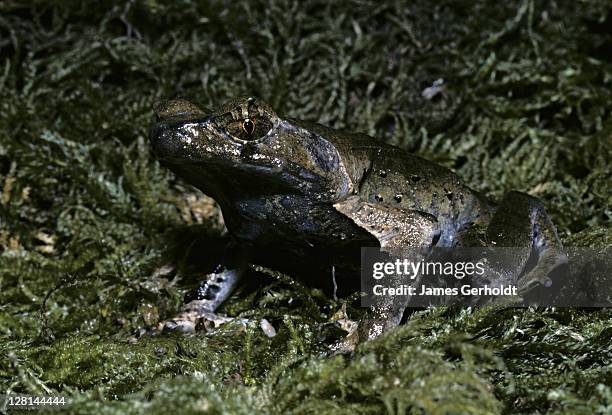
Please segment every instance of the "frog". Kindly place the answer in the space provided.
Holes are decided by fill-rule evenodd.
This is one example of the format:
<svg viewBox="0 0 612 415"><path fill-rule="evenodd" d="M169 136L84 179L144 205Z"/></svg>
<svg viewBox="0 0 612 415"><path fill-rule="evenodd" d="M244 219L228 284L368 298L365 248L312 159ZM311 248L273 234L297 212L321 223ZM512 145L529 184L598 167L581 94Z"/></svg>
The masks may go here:
<svg viewBox="0 0 612 415"><path fill-rule="evenodd" d="M562 283L550 278L551 271L568 261L557 231L541 200L520 191L508 191L497 204L470 187L450 169L365 134L336 129L316 123L278 115L269 104L255 96L235 98L210 111L189 100L178 98L156 104L154 110L156 117L149 134L151 149L161 164L217 202L221 210L231 241L215 269L203 274L201 283L176 316L163 322L164 331L193 332L199 319L214 317L218 307L232 294L251 263L268 264L280 270L318 270L305 272L307 283L328 287L354 289L362 246L389 249L400 247L508 246L525 248L524 253L514 259L515 279L520 276L525 291ZM351 336L350 344L370 340L399 325L408 306L406 298L394 298L370 308ZM526 273L529 258L537 260Z"/></svg>

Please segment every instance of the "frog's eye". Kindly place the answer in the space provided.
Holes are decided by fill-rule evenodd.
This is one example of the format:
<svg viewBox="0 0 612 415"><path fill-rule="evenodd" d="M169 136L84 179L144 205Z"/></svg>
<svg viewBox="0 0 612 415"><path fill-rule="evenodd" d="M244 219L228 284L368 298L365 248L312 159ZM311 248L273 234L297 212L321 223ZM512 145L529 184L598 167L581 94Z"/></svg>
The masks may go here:
<svg viewBox="0 0 612 415"><path fill-rule="evenodd" d="M255 124L248 118L244 120L242 126L244 130L249 136L252 135L255 130Z"/></svg>
<svg viewBox="0 0 612 415"><path fill-rule="evenodd" d="M252 141L257 140L267 135L270 131L272 127L271 121L264 117L257 116L249 118L239 119L234 119L230 113L216 117L215 123L224 130L229 135L234 138L245 141Z"/></svg>
<svg viewBox="0 0 612 415"><path fill-rule="evenodd" d="M245 131L248 131L247 127L251 127L252 129L250 134L249 134L252 138L249 139L254 140L264 137L271 131L272 127L272 123L268 118L264 117L258 117L254 119L249 119L245 120L245 126L244 124ZM249 121L250 125L247 125L246 121Z"/></svg>

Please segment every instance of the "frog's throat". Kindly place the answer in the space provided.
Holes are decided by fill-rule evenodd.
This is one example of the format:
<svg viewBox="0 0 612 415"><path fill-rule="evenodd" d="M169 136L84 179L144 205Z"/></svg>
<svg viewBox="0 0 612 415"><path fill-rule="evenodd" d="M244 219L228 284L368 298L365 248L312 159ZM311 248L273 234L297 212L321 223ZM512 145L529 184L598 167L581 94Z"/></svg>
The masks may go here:
<svg viewBox="0 0 612 415"><path fill-rule="evenodd" d="M337 169L331 172L331 180L329 181L331 189L330 193L332 203L340 201L354 194L356 187L351 176L343 155L338 151L338 147L331 141L319 134L315 134L318 140L324 141L330 148L334 148L335 150L338 161L338 165ZM313 133L307 129L293 125L288 125L299 130L305 135Z"/></svg>

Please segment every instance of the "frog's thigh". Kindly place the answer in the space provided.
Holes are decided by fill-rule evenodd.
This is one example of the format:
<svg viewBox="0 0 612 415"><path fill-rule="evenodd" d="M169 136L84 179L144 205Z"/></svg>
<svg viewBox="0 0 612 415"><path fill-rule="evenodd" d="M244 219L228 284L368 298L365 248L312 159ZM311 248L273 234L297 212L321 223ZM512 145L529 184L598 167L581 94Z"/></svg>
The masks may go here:
<svg viewBox="0 0 612 415"><path fill-rule="evenodd" d="M391 253L397 248L416 247L430 247L434 238L441 234L437 221L433 216L417 211L396 208L362 201L359 196L352 196L341 202L335 204L334 206L338 211L351 219L354 223L368 232L378 240L383 251Z"/></svg>
<svg viewBox="0 0 612 415"><path fill-rule="evenodd" d="M526 248L524 257L520 259L521 270L526 265L532 250L537 256L537 265L519 280L519 289L524 292L541 285L547 288L553 284L548 275L553 269L568 261L558 236L555 227L547 214L541 201L524 193L514 191L506 194L500 203L486 231L487 244L493 246Z"/></svg>
<svg viewBox="0 0 612 415"><path fill-rule="evenodd" d="M192 296L190 301L183 306L180 313L171 319L165 322L163 330L168 331L193 332L198 319L203 318L207 318L215 322L220 321L219 317L215 316L214 312L230 295L235 288L245 271L245 267L241 264L234 264L232 265L219 265L213 273L207 274L204 280Z"/></svg>
<svg viewBox="0 0 612 415"><path fill-rule="evenodd" d="M361 201L358 196L354 196L334 205L337 210L353 220L358 225L377 238L382 250L392 254L396 248L430 248L440 232L438 224L434 217L417 211L400 209ZM360 340L368 340L376 337L384 331L397 326L400 322L410 298L406 296L388 296L383 299L383 303L371 308L366 319L360 324L359 333Z"/></svg>

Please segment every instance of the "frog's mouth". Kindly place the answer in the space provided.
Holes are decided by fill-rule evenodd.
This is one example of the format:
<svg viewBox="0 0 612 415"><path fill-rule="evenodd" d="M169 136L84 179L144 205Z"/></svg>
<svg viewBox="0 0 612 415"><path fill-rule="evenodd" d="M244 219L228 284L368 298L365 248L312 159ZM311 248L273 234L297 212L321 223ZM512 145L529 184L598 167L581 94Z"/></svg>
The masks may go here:
<svg viewBox="0 0 612 415"><path fill-rule="evenodd" d="M258 197L263 195L294 194L318 194L324 192L316 177L301 177L277 168L263 166L229 163L221 161L193 160L186 163L170 159L160 160L160 162L188 183L196 187L209 196L221 203L225 200L235 200L253 195Z"/></svg>

